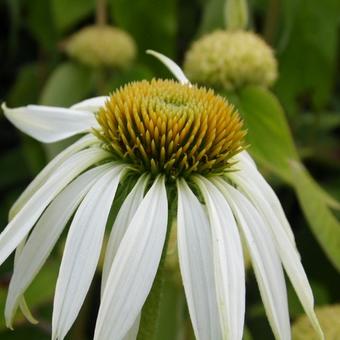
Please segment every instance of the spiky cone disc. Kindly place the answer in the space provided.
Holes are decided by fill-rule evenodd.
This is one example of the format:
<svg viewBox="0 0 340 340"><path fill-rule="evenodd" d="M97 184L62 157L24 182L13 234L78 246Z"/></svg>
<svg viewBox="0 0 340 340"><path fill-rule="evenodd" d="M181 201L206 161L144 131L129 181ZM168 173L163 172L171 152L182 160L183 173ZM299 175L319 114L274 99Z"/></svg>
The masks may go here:
<svg viewBox="0 0 340 340"><path fill-rule="evenodd" d="M150 172L155 175L162 173L172 178L189 175L195 173L203 174L220 172L231 166L231 157L243 149L245 132L242 128L242 121L234 107L223 98L202 87L183 85L171 80L152 80L151 82L143 81L128 84L113 93L105 105L98 111L97 120L102 128L95 131L98 137L101 138L116 158L130 164L141 172Z"/></svg>

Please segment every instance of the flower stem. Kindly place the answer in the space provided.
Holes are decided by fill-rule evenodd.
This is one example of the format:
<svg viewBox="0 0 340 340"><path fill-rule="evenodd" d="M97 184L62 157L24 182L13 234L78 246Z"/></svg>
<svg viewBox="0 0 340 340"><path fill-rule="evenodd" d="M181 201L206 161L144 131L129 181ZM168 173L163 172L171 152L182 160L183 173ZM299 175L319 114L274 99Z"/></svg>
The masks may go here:
<svg viewBox="0 0 340 340"><path fill-rule="evenodd" d="M265 21L263 34L265 38L265 40L271 45L274 41L275 36L277 29L277 25L278 19L280 12L280 0L271 0L269 4Z"/></svg>
<svg viewBox="0 0 340 340"><path fill-rule="evenodd" d="M168 201L172 202L169 210L168 225L166 238L160 262L156 276L151 290L142 310L142 312L138 336L137 335L137 340L155 340L155 337L157 330L160 312L160 303L162 296L163 286L166 272L165 267L165 261L166 257L169 238L174 213L173 213L176 206L174 197L169 193L168 196Z"/></svg>
<svg viewBox="0 0 340 340"><path fill-rule="evenodd" d="M107 24L107 0L97 0L96 3L96 24L98 25L102 25L102 26Z"/></svg>

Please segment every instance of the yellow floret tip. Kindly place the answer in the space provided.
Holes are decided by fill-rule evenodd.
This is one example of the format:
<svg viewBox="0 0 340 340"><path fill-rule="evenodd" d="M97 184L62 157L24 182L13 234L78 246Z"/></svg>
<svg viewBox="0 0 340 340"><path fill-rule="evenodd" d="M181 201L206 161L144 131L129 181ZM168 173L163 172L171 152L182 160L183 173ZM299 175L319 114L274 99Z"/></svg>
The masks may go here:
<svg viewBox="0 0 340 340"><path fill-rule="evenodd" d="M184 70L186 74L191 81L213 87L217 89L233 90L248 85L257 85L265 87L269 87L274 83L278 76L277 63L272 49L257 35L251 32L241 31L227 31L219 30L205 36L193 43L186 55L184 65Z"/></svg>
<svg viewBox="0 0 340 340"><path fill-rule="evenodd" d="M135 43L132 37L126 32L120 29L109 26L101 26L89 26L82 29L70 37L66 43L65 50L68 55L78 61L86 65L93 67L100 67L125 68L129 66L135 58L137 51Z"/></svg>

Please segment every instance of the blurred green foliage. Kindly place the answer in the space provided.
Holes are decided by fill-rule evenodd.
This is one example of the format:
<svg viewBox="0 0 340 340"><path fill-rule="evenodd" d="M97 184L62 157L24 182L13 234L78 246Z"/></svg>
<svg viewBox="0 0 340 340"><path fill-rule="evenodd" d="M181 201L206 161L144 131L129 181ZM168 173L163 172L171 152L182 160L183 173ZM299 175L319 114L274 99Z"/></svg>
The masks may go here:
<svg viewBox="0 0 340 340"><path fill-rule="evenodd" d="M250 27L263 36L274 47L279 62L280 76L272 92L257 88L247 88L232 94L225 94L240 109L249 130L248 141L252 145L249 150L259 162L264 172L275 186L294 230L302 259L313 288L317 305L333 304L339 301L339 275L325 254L324 250L335 265L339 265L340 256L339 235L339 214L335 208L337 204L316 183L306 171L312 173L317 182L331 193L335 199L340 200L340 25L340 0L250 0ZM144 49L154 49L173 58L180 64L191 41L203 34L224 26L224 0L190 0L183 2L172 0L138 0L131 2L120 0L108 0L107 16L110 23L128 31L135 38L139 51L138 57L129 70L92 69L68 59L63 52L63 41L80 28L93 23L97 14L95 0L0 0L0 32L1 78L0 99L13 106L35 103L68 106L87 97L106 94L128 81L156 77L171 77L162 65L144 53ZM1 196L0 215L1 229L6 225L9 208L19 194L50 157L60 150L61 145L43 146L14 129L0 114L0 188ZM4 318L0 315L0 339L49 339L51 306L60 255L57 250L28 292L27 299L36 317L42 322L37 326L28 326L19 314L15 333L4 329ZM193 339L183 295L182 287L171 281L165 283L157 339ZM273 339L271 335L253 275L249 272L247 287L246 339ZM95 281L87 303L70 335L70 339L91 339L98 300L98 282ZM0 314L4 307L6 290L12 267L10 259L0 269ZM295 319L302 311L293 290L288 286L291 317ZM313 236L302 213L301 206L315 236ZM304 162L306 169L300 165L300 159ZM184 322L178 315L185 315Z"/></svg>

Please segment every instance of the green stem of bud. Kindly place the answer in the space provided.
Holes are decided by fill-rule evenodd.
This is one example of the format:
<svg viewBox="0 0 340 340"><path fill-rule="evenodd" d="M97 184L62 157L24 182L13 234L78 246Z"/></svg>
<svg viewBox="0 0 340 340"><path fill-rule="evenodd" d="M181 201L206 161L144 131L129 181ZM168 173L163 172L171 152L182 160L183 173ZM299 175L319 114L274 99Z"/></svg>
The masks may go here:
<svg viewBox="0 0 340 340"><path fill-rule="evenodd" d="M247 29L248 25L248 7L247 0L226 0L225 7L225 25L227 30L243 30Z"/></svg>
<svg viewBox="0 0 340 340"><path fill-rule="evenodd" d="M96 24L99 25L103 26L107 24L107 0L96 0Z"/></svg>

